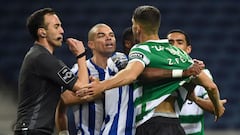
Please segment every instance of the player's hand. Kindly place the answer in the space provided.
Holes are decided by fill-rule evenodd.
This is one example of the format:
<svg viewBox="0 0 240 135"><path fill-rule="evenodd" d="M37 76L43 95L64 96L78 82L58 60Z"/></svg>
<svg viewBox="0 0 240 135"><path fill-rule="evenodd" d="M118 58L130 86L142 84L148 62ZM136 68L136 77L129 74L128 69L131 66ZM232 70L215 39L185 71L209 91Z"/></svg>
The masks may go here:
<svg viewBox="0 0 240 135"><path fill-rule="evenodd" d="M93 101L97 99L100 99L104 98L104 94L102 93L101 93L97 95L86 95L83 97L81 98L83 99L87 102L89 102Z"/></svg>
<svg viewBox="0 0 240 135"><path fill-rule="evenodd" d="M83 42L73 38L68 38L67 37L66 42L68 45L71 52L76 56L78 56L78 55L83 53L84 51L85 53L85 48L83 44Z"/></svg>
<svg viewBox="0 0 240 135"><path fill-rule="evenodd" d="M89 98L91 96L95 97L96 96L101 94L104 90L104 89L101 83L98 78L97 78L90 76L90 79L91 83L84 85L81 87L81 90L76 92L77 95L83 95L84 98Z"/></svg>
<svg viewBox="0 0 240 135"><path fill-rule="evenodd" d="M219 112L215 113L215 122L224 114L225 110L224 104L228 102L226 101L228 100L224 99L219 101L220 105L218 106L220 106L218 111Z"/></svg>
<svg viewBox="0 0 240 135"><path fill-rule="evenodd" d="M202 69L204 69L205 65L203 63L195 62L194 63L190 68L189 68L183 71L183 76L186 77L193 75L194 76L198 76L200 74Z"/></svg>
<svg viewBox="0 0 240 135"><path fill-rule="evenodd" d="M82 99L86 99L87 96L92 94L91 93L88 89L89 88L81 88L81 89L76 91L75 94L76 96L82 98Z"/></svg>
<svg viewBox="0 0 240 135"><path fill-rule="evenodd" d="M197 59L193 59L194 63L196 63L202 67L203 70L205 67L205 65L203 61Z"/></svg>

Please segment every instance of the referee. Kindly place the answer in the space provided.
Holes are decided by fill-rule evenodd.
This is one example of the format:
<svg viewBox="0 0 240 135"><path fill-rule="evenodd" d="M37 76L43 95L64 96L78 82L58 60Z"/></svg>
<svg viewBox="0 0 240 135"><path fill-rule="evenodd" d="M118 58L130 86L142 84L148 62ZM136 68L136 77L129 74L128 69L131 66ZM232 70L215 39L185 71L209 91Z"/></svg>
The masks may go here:
<svg viewBox="0 0 240 135"><path fill-rule="evenodd" d="M60 47L62 44L64 31L61 25L61 21L56 14L51 8L44 8L34 12L27 20L27 26L31 35L35 41L33 45L27 53L24 59L21 67L19 76L18 93L19 97L18 98L17 121L14 130L15 135L52 135L54 128L54 124L55 112L58 101L60 98L61 90L60 92L62 86L66 88L71 90L76 91L84 84L88 83L88 77L87 70L85 62L85 51L82 42L71 38L67 39L67 43L70 49L75 56L77 56L77 61L79 68L79 72L76 77L65 64L60 60L59 60L53 55L55 48Z"/></svg>

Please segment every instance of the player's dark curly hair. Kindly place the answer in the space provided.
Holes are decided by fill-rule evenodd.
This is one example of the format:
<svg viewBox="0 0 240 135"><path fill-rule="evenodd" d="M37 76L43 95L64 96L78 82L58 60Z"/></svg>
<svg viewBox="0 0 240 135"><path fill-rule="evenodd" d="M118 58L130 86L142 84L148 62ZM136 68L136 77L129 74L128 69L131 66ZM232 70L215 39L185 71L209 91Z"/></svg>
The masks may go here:
<svg viewBox="0 0 240 135"><path fill-rule="evenodd" d="M184 35L185 37L186 42L188 46L192 44L191 43L190 37L187 33L180 29L173 29L169 31L167 35L171 34L172 33L180 33Z"/></svg>

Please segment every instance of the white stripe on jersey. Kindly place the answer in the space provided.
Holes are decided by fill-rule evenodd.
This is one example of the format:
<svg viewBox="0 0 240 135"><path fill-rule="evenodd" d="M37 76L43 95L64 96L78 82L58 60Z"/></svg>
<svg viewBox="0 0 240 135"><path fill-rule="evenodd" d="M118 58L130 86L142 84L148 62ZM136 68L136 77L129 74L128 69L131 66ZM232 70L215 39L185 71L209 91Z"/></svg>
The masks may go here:
<svg viewBox="0 0 240 135"><path fill-rule="evenodd" d="M203 127L201 126L203 126L201 122L202 121L195 123L190 123L192 124L186 123L187 124L183 123L181 124L184 129L185 133L188 134L192 134L197 133L201 131Z"/></svg>
<svg viewBox="0 0 240 135"><path fill-rule="evenodd" d="M204 133L204 127L203 123L204 117L204 110L200 107L194 102L187 99L183 106L180 113L180 116L184 117L182 122L181 124L183 127L186 133L187 134L200 133ZM197 85L194 90L195 95L201 98L206 99L208 98L208 96L207 92L204 87ZM212 79L213 79L211 73L206 69L202 70ZM193 123L192 121L195 117L196 119Z"/></svg>
<svg viewBox="0 0 240 135"><path fill-rule="evenodd" d="M105 91L105 118L103 126L101 132L102 135L133 135L135 134L135 130L134 123L135 122L133 98L133 91L132 86L127 85L121 87L110 89L112 90ZM108 68L116 72L116 67L114 63L113 63L111 59L109 59L108 62ZM108 74L112 76L114 75L112 74Z"/></svg>
<svg viewBox="0 0 240 135"><path fill-rule="evenodd" d="M183 106L181 110L180 115L202 115L203 113L203 111L195 102L188 100L187 99ZM207 92L206 91L203 87L198 85L198 86L195 87L194 91L196 96L200 97L204 99L208 98ZM189 109L190 108L192 109Z"/></svg>

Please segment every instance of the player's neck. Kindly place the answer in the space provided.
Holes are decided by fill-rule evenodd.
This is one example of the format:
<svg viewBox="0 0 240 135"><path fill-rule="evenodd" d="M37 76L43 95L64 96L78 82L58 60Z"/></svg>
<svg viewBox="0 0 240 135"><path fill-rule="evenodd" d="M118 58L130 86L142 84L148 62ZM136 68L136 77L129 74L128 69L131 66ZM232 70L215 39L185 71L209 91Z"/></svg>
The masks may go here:
<svg viewBox="0 0 240 135"><path fill-rule="evenodd" d="M140 42L145 42L149 40L160 40L159 36L157 34L153 34L151 35L144 35L140 37Z"/></svg>
<svg viewBox="0 0 240 135"><path fill-rule="evenodd" d="M93 63L100 67L104 69L106 69L107 65L107 62L108 58L106 57L102 57L94 56L90 59L94 62Z"/></svg>

